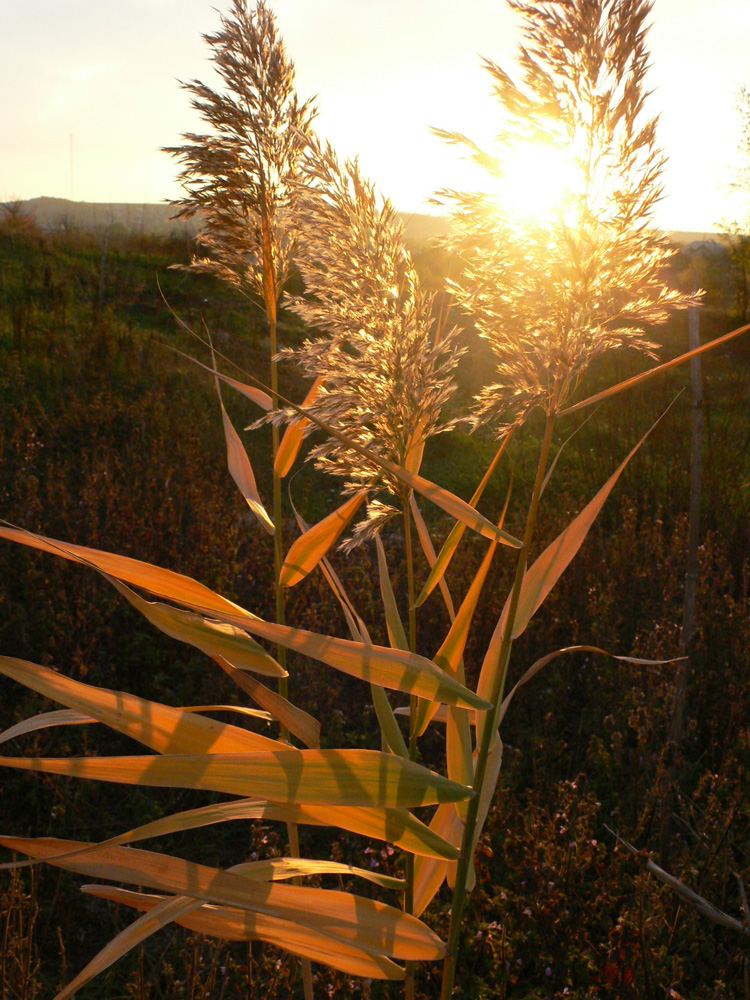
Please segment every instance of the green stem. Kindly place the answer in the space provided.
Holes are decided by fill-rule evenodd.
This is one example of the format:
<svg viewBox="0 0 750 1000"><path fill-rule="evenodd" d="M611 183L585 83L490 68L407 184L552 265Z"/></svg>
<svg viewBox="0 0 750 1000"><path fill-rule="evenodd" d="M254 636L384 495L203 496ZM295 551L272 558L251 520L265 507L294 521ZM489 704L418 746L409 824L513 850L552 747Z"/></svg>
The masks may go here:
<svg viewBox="0 0 750 1000"><path fill-rule="evenodd" d="M448 941L448 952L444 964L441 1000L450 1000L454 984L462 916L467 894L467 883L472 857L480 800L485 778L488 756L494 740L499 712L503 700L511 651L513 630L530 548L534 534L540 497L555 424L555 414L548 414L532 496L530 503L522 547L519 552L507 619L502 638L490 699L493 705L485 722L480 743L473 785L475 793L468 806L460 857L458 861Z"/></svg>
<svg viewBox="0 0 750 1000"><path fill-rule="evenodd" d="M409 626L409 650L416 653L417 637L413 554L411 515L409 507L409 498L410 490L403 490L402 495L402 505L404 521L405 555L407 574L408 622ZM411 915L414 911L414 893L415 859L413 854L406 852L405 863L406 886L404 896L404 910ZM409 755L411 761L416 760L417 748L416 720L418 700L415 696L411 696ZM406 1000L413 1000L415 984L414 979L416 962L407 962L404 992Z"/></svg>
<svg viewBox="0 0 750 1000"><path fill-rule="evenodd" d="M284 590L278 583L283 562L282 503L281 480L276 471L276 461L280 440L279 428L274 424L272 428L273 490L274 554L274 582L276 622L281 625L285 625L285 595ZM278 372L275 357L277 349L277 328L275 301L272 306L267 302L267 310L271 356L271 388L272 406L274 410L278 409ZM279 645L276 649L277 659L282 668L286 669L286 648ZM288 699L288 677L279 678L279 694ZM289 740L289 733L285 726L281 726L281 738Z"/></svg>
<svg viewBox="0 0 750 1000"><path fill-rule="evenodd" d="M276 622L281 625L285 625L285 591L279 584L280 574L283 563L282 506L281 480L276 470L276 461L280 440L279 428L273 423L272 429L273 485L274 559L274 579ZM271 392L273 410L278 409L278 372L275 357L277 350L277 329L276 302L267 302L267 311L271 357ZM305 1000L313 1000L314 994L311 963L309 959L300 959ZM290 857L300 857L298 828L295 824L287 824ZM285 669L287 661L285 646L277 645L276 651L278 663ZM279 694L288 699L288 677L279 678ZM281 739L289 740L290 736L289 729L281 725ZM295 884L300 884L298 879L294 879Z"/></svg>

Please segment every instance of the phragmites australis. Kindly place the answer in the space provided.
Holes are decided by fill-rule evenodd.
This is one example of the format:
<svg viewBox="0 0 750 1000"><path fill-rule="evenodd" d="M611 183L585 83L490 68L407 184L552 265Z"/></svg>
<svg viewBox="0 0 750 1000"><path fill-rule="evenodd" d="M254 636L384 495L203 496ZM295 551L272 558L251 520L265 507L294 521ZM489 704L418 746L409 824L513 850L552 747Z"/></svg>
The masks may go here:
<svg viewBox="0 0 750 1000"><path fill-rule="evenodd" d="M331 147L311 144L302 164L304 179L292 214L300 243L299 266L305 286L305 296L290 297L286 303L302 320L324 335L307 340L299 350L286 352L309 379L321 380L321 387L309 408L315 416L364 448L399 465L415 465L427 438L452 425L441 422L441 412L455 389L451 376L461 352L457 343L458 330L443 330L436 314L434 296L422 290L411 258L404 245L402 226L390 201L379 198L372 184L363 179L356 162L341 163ZM377 497L377 487L403 502L403 485L357 451L330 435L314 445L310 456L321 469L345 479L349 492L373 486L366 520L355 528L354 540L372 536L397 509Z"/></svg>
<svg viewBox="0 0 750 1000"><path fill-rule="evenodd" d="M518 56L518 84L494 62L485 61L501 113L495 147L489 154L461 135L440 131L444 139L464 145L489 179L486 191L474 195L445 190L440 196L454 207L450 246L461 262L454 293L474 319L479 333L490 342L497 359L496 381L482 390L477 399L477 419L522 419L536 405L551 413L564 406L593 357L626 346L651 354L654 348L643 327L665 321L669 310L688 301L664 283L663 268L671 253L650 219L662 192L660 178L665 159L655 140L656 119L647 115L644 77L649 64L645 38L651 3L646 0L509 0L522 19L523 42ZM519 148L547 165L539 173L539 187L558 182L560 170L567 169L569 177L559 199L542 217L522 218L514 210L512 191L496 196Z"/></svg>
<svg viewBox="0 0 750 1000"><path fill-rule="evenodd" d="M189 269L216 274L269 308L278 298L288 274L292 248L287 219L294 200L299 157L309 135L315 110L310 101L300 103L294 87L295 70L277 33L274 16L262 0L250 11L245 0L234 0L229 14L221 17L221 30L204 36L212 51L212 62L224 86L221 93L196 80L182 85L192 96L192 105L210 130L205 134L186 133L184 145L165 149L183 164L180 179L186 195L176 203L178 218L200 215L203 222L197 245L206 253L193 259Z"/></svg>

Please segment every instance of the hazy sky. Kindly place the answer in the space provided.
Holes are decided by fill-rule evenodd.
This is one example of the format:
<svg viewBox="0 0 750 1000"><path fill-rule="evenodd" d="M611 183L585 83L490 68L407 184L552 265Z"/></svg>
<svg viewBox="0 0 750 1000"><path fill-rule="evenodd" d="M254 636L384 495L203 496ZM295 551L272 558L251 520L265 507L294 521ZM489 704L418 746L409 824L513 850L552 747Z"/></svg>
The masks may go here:
<svg viewBox="0 0 750 1000"><path fill-rule="evenodd" d="M200 35L218 27L217 9L227 10L230 0L0 0L0 136L0 201L44 195L99 202L156 202L178 196L175 165L159 147L178 144L182 132L200 127L177 80L212 80L207 48ZM518 37L515 18L502 0L277 0L271 3L296 68L299 96L319 95L318 129L346 156L359 155L363 170L405 211L421 211L436 188L461 184L459 153L429 134L432 124L482 138L492 132L493 106L479 56L487 56L510 70ZM660 141L671 159L666 178L667 194L656 219L664 228L705 231L733 213L725 194L737 148L736 92L741 84L750 85L750 0L655 0L650 37L652 111L661 113Z"/></svg>

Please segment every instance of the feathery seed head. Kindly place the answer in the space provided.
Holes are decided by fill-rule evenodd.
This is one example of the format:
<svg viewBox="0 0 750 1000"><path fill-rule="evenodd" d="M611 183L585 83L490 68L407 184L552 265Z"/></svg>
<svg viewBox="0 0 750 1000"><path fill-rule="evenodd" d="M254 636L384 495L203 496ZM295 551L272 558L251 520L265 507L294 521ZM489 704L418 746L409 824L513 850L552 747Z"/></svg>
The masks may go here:
<svg viewBox="0 0 750 1000"><path fill-rule="evenodd" d="M660 176L665 159L655 143L656 120L645 116L646 23L652 4L642 0L508 0L523 18L523 41L519 55L520 81L517 85L498 65L485 61L503 117L493 154L487 154L460 134L440 133L449 141L468 145L474 161L500 182L511 169L515 149L523 148L555 170L565 157L572 173L559 202L536 220L515 218L510 190L500 204L489 194L442 193L454 206L455 226L450 245L462 260L462 274L456 284L457 297L473 315L479 333L489 340L498 359L497 384L485 388L478 398L478 420L507 415L520 420L538 404L549 412L562 406L592 359L604 351L629 346L650 354L655 346L644 336L643 325L664 322L671 307L687 305L687 299L665 285L661 273L670 253L650 219L661 192Z"/></svg>
<svg viewBox="0 0 750 1000"><path fill-rule="evenodd" d="M447 428L440 420L441 412L454 390L451 374L458 360L457 331L441 332L435 316L433 297L422 290L410 256L404 246L402 227L390 202L379 199L372 184L363 179L356 162L340 163L331 147L311 144L302 164L303 178L293 214L300 244L299 265L307 294L287 300L290 308L325 336L307 341L299 351L287 352L311 379L323 378L323 385L311 407L316 416L380 456L403 466L429 436ZM315 446L310 454L320 468L346 479L347 491L382 482L393 497L401 497L403 486L351 448L330 436ZM379 529L396 509L373 498L368 510L368 519L355 535L356 539Z"/></svg>
<svg viewBox="0 0 750 1000"><path fill-rule="evenodd" d="M204 225L197 242L208 255L195 258L188 268L213 273L269 306L275 305L287 276L292 248L286 227L286 218L294 200L297 164L316 112L311 102L299 103L294 87L294 68L276 31L274 16L262 0L250 11L245 0L234 0L229 15L221 17L221 31L203 36L212 50L212 60L225 88L220 93L195 80L182 86L193 95L192 104L210 130L207 134L185 134L186 145L165 149L184 165L179 176L185 191L184 198L176 202L178 218L202 214Z"/></svg>

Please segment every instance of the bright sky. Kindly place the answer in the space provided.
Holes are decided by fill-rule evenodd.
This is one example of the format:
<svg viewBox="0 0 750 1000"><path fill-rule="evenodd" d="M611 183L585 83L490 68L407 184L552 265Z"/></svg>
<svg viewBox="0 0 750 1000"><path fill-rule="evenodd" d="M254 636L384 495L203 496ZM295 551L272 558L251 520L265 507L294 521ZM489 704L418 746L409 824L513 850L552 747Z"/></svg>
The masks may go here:
<svg viewBox="0 0 750 1000"><path fill-rule="evenodd" d="M179 196L175 163L158 149L179 143L182 132L201 128L176 80L212 80L207 48L200 35L219 26L215 8L228 9L229 0L0 0L0 136L0 201L44 195L96 202L156 202ZM429 126L441 126L480 139L492 133L493 102L479 56L487 56L511 71L517 39L516 19L501 0L271 0L282 35L296 65L299 96L319 95L318 129L345 156L359 155L363 170L404 211L425 211L430 194L441 187L461 186L460 152L430 135ZM734 213L725 195L737 149L736 92L741 84L750 85L750 2L746 0L655 0L650 37L652 111L661 113L660 142L670 157L665 196L656 220L663 228L705 232Z"/></svg>

